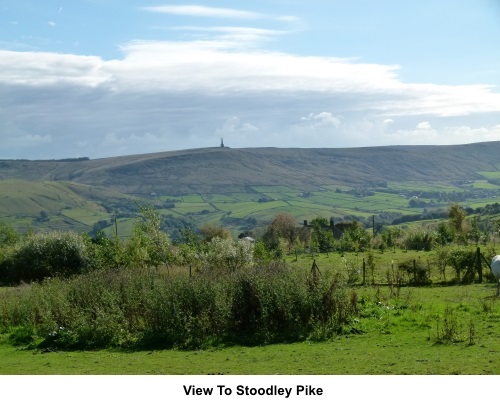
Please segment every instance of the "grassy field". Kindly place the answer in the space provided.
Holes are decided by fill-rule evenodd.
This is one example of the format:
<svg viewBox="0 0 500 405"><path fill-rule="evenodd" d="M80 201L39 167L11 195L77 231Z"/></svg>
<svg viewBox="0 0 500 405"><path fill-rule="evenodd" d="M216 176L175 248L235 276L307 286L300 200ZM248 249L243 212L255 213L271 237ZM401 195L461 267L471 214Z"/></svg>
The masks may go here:
<svg viewBox="0 0 500 405"><path fill-rule="evenodd" d="M447 267L445 285L443 275L433 268L431 276L434 285L427 287L399 287L387 284L389 274L393 274L399 263L411 259L432 262L434 252L407 252L399 251L374 252L375 269L373 275L367 270L367 285L360 285L361 279L351 289L356 292L359 310L348 329L342 334L324 342L309 341L296 343L248 347L243 346L219 347L206 350L187 351L179 350L138 350L112 349L92 351L56 351L12 346L6 334L0 336L0 374L11 375L55 374L60 375L122 375L126 374L139 375L204 375L213 374L236 375L440 375L460 374L475 375L494 375L500 373L500 350L497 345L500 334L500 298L495 296L496 286L487 282L469 285L452 285L454 270ZM314 259L322 274L331 270L341 272L348 263L359 269L367 254L347 254L343 257L337 254L303 255L296 261L291 256L287 259L293 270L308 272Z"/></svg>
<svg viewBox="0 0 500 405"><path fill-rule="evenodd" d="M36 350L21 350L10 345L4 335L0 343L0 375L67 374L104 374L121 375L125 374L198 375L216 374L233 375L391 375L414 374L420 375L455 374L479 375L500 373L500 350L497 345L500 334L500 299L494 297L495 287L491 284L480 285L416 288L402 288L396 297L388 287L355 287L359 300L366 303L359 317L354 320L352 333L344 334L326 342L307 342L256 347L229 347L198 351L162 350L143 351L113 350L63 352Z"/></svg>
<svg viewBox="0 0 500 405"><path fill-rule="evenodd" d="M363 189L366 194L354 195L350 186L327 185L308 192L288 186L247 186L244 192L195 193L174 195L165 195L153 193L139 196L124 194L105 188L69 182L10 180L0 180L0 219L24 232L30 228L36 230L59 229L73 229L79 232L90 232L98 221L108 221L107 234L114 234L113 216L118 215L123 219L136 217L139 205L151 204L164 215L176 217L188 216L199 225L210 223L220 224L223 217L230 221L224 223L235 235L244 230L237 221L251 218L261 224L267 223L278 213L287 212L296 218L299 225L305 219L310 220L318 216L339 218L348 217L368 218L374 215L389 212L401 215L420 214L425 210L447 209L450 201L419 197L419 203L433 203L427 208L409 206L411 199L422 192L469 192L469 198L459 204L476 209L497 201L493 198L500 187L482 180L466 183L461 187L442 181L427 181L389 182L386 188ZM127 237L130 229L123 227L119 231L120 237ZM497 172L480 173L491 179L496 179Z"/></svg>

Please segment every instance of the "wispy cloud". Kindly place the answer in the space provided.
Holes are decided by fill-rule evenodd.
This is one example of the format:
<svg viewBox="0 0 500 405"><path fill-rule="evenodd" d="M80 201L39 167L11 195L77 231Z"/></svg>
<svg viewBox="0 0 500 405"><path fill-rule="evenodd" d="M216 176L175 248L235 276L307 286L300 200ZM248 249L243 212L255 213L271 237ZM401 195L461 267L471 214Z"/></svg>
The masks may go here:
<svg viewBox="0 0 500 405"><path fill-rule="evenodd" d="M257 28L249 27L227 26L214 26L210 27L194 26L179 26L175 27L169 27L168 29L172 30L187 31L193 31L214 33L218 33L240 35L268 36L284 35L289 32L282 30L278 30Z"/></svg>
<svg viewBox="0 0 500 405"><path fill-rule="evenodd" d="M143 7L145 11L168 14L198 17L230 18L243 19L256 19L264 17L263 15L255 12L235 9L210 7L197 5L165 5L161 6Z"/></svg>
<svg viewBox="0 0 500 405"><path fill-rule="evenodd" d="M279 36L295 33L304 29L305 27L300 18L290 15L278 16L237 9L221 8L193 5L162 5L164 6L144 7L143 10L151 12L161 13L191 17L203 17L231 19L233 24L238 20L264 20L274 26L267 28L235 25L223 26L205 26L196 25L174 26L170 25L166 26L154 26L150 29L189 32L193 34L192 37L201 38L204 40L212 42L233 42L239 44L240 48L277 38Z"/></svg>
<svg viewBox="0 0 500 405"><path fill-rule="evenodd" d="M260 13L241 9L212 7L197 5L164 5L160 6L155 6L143 7L142 10L150 12L190 17L218 18L229 19L252 20L258 20L258 19L278 21L284 23L293 24L297 26L302 26L302 22L299 17L290 15L276 15Z"/></svg>
<svg viewBox="0 0 500 405"><path fill-rule="evenodd" d="M243 48L245 44L252 45L257 45L265 41L271 40L281 36L287 35L291 32L284 30L256 28L252 27L230 26L214 26L210 27L194 26L177 26L168 28L160 27L155 27L158 29L166 29L172 31L179 31L192 33L193 36L212 42L216 41L238 44L238 47Z"/></svg>

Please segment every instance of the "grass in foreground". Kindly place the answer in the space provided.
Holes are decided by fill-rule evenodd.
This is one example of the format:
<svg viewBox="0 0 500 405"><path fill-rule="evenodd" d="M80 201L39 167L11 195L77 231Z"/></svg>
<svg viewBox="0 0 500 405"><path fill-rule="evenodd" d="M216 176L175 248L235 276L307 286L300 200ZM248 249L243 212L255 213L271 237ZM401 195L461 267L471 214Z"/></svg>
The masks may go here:
<svg viewBox="0 0 500 405"><path fill-rule="evenodd" d="M359 317L354 320L352 333L320 343L308 342L251 347L234 346L200 351L162 350L129 351L120 349L112 350L60 352L55 351L21 350L10 345L4 335L0 345L0 374L34 375L39 374L145 375L150 374L175 375L189 374L194 375L220 374L231 375L262 375L281 374L326 375L417 374L421 375L452 374L500 374L500 349L497 344L500 333L500 302L493 296L494 290L492 283L482 285L401 289L399 297L392 297L388 288L359 288L358 295L363 307Z"/></svg>

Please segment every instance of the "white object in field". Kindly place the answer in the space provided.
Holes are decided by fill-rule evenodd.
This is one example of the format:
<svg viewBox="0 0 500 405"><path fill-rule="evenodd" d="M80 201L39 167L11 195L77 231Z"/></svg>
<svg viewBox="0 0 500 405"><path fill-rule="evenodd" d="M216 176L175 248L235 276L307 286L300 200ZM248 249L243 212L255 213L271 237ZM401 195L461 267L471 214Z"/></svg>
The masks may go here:
<svg viewBox="0 0 500 405"><path fill-rule="evenodd" d="M497 295L500 295L500 255L495 255L497 256L494 256L491 263L491 267L492 273L496 279L497 281Z"/></svg>

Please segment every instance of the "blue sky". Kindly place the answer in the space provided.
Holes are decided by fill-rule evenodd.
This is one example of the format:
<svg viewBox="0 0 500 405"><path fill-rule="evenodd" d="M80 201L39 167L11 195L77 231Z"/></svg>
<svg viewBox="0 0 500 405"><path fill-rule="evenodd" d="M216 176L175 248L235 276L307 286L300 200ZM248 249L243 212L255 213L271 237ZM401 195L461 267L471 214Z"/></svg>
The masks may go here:
<svg viewBox="0 0 500 405"><path fill-rule="evenodd" d="M202 147L217 146L222 136L229 147L347 147L404 144L453 144L500 140L500 4L497 0L379 1L298 0L165 2L102 0L4 0L0 6L0 158L27 158L100 157Z"/></svg>

